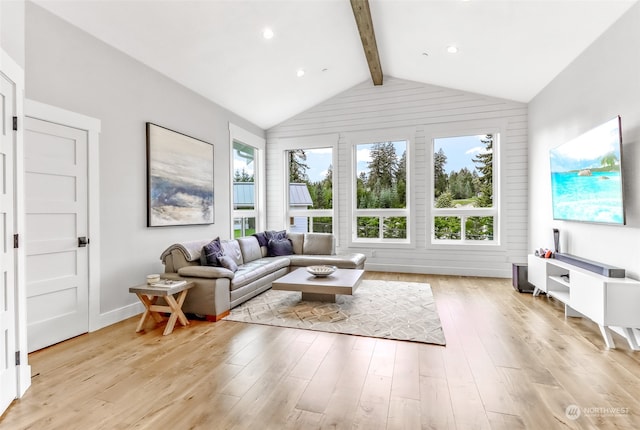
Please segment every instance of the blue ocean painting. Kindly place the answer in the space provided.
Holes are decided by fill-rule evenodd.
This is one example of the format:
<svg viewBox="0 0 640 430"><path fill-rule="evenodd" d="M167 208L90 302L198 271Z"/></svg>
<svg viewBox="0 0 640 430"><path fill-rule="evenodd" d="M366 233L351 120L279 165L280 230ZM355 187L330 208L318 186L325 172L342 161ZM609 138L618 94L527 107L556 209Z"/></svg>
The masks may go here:
<svg viewBox="0 0 640 430"><path fill-rule="evenodd" d="M621 147L620 118L616 117L600 126L550 151L553 212L553 219L618 224L624 224L623 191L621 171Z"/></svg>
<svg viewBox="0 0 640 430"><path fill-rule="evenodd" d="M593 172L591 176L579 176L577 171L559 173L552 173L553 211L553 219L623 224L624 220L622 201L622 192L620 172Z"/></svg>
<svg viewBox="0 0 640 430"><path fill-rule="evenodd" d="M148 122L149 184L149 203L148 226L170 226L177 225L210 224L214 222L214 199L213 178L214 172L213 145Z"/></svg>

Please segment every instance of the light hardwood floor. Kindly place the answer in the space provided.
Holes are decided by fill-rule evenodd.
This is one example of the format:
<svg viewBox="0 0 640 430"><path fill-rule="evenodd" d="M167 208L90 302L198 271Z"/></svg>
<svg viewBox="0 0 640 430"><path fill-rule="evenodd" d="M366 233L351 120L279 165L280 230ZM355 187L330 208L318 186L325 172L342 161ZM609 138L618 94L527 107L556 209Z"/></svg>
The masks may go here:
<svg viewBox="0 0 640 430"><path fill-rule="evenodd" d="M32 385L23 399L15 401L0 420L0 429L113 429L136 428L189 429L464 429L636 429L640 428L640 352L631 352L620 336L613 335L620 349L606 350L596 324L578 319L565 319L562 308L555 300L514 292L510 280L366 272L366 278L426 282L432 286L447 342L447 347L221 321L216 323L193 321L189 328L177 327L171 335L162 337L162 326L136 335L136 317L31 354ZM564 413L569 405L577 405L582 415L573 421Z"/></svg>

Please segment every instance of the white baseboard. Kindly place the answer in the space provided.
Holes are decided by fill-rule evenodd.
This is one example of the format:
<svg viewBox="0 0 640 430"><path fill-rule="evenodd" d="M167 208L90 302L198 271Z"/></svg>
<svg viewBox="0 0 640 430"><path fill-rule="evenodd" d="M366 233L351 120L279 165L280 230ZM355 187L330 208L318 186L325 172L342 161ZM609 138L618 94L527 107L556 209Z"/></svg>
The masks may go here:
<svg viewBox="0 0 640 430"><path fill-rule="evenodd" d="M92 332L116 323L124 320L131 317L139 314L143 312L144 308L142 303L133 303L117 309L100 314L97 323L96 327L91 327L90 330Z"/></svg>
<svg viewBox="0 0 640 430"><path fill-rule="evenodd" d="M486 277L507 278L512 278L512 273L508 270L468 268L470 269L446 267L423 267L411 265L399 265L395 264L391 265L371 263L366 262L365 265L365 270L373 271L421 274L447 275L454 276Z"/></svg>

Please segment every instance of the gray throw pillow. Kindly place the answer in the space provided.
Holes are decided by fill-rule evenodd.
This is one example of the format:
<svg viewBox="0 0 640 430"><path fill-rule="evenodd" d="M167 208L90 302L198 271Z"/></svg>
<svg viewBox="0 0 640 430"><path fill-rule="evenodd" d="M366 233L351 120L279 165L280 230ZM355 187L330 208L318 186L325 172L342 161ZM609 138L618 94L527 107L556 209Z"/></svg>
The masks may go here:
<svg viewBox="0 0 640 430"><path fill-rule="evenodd" d="M223 255L217 258L220 265L221 266L233 272L235 272L238 270L238 266L235 262L231 257L226 255Z"/></svg>

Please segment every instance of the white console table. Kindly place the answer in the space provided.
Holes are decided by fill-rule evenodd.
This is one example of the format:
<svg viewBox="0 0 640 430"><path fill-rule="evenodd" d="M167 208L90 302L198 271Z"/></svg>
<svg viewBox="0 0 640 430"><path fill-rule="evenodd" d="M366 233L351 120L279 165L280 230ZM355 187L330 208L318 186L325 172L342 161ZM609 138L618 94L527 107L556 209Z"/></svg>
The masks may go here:
<svg viewBox="0 0 640 430"><path fill-rule="evenodd" d="M639 348L632 328L640 328L640 282L629 278L617 278L607 277L558 260L541 258L534 255L528 255L528 281L535 286L534 296L538 296L543 291L550 297L557 299L565 305L565 316L570 317L586 317L598 324L607 348L616 348L609 327L621 327L631 349L635 350Z"/></svg>

